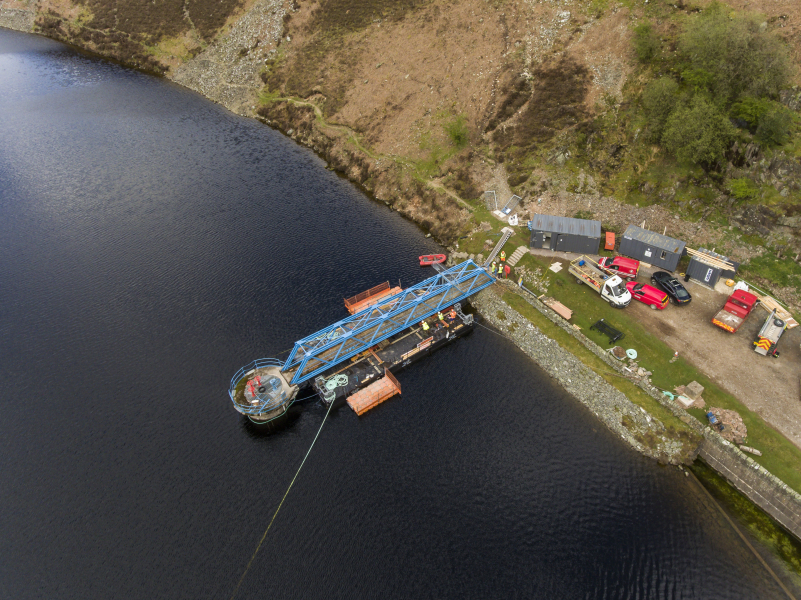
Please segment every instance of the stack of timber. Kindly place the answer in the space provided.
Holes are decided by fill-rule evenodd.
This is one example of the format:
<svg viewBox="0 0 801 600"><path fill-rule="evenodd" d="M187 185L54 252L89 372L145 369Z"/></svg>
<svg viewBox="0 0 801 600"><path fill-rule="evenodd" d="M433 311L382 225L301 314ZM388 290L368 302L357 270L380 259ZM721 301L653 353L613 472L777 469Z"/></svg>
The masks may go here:
<svg viewBox="0 0 801 600"><path fill-rule="evenodd" d="M547 306L551 308L555 312L562 317L568 321L572 316L573 311L565 306L560 302L550 297L542 297L538 298Z"/></svg>
<svg viewBox="0 0 801 600"><path fill-rule="evenodd" d="M698 251L691 248L686 248L687 253L701 262L724 271L734 271L736 270L733 264L731 263L712 256L703 252Z"/></svg>
<svg viewBox="0 0 801 600"><path fill-rule="evenodd" d="M788 330L798 326L798 323L787 310L783 307L773 298L769 296L758 296L762 307L769 312L776 310L776 316L785 322Z"/></svg>

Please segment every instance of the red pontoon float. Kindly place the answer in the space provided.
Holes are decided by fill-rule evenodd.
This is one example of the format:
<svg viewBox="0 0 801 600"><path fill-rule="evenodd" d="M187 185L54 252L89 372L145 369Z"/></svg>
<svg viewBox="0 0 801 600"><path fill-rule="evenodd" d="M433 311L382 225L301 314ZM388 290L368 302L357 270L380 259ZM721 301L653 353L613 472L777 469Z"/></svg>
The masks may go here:
<svg viewBox="0 0 801 600"><path fill-rule="evenodd" d="M445 262L447 256L443 254L435 254L433 255L424 255L419 257L420 262L420 266L429 266L435 264L439 264Z"/></svg>

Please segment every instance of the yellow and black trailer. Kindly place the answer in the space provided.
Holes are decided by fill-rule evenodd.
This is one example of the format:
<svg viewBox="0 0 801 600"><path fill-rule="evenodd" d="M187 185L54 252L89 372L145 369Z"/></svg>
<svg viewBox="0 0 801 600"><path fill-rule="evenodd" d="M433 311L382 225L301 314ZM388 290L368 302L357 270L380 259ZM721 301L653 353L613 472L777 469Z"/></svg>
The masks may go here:
<svg viewBox="0 0 801 600"><path fill-rule="evenodd" d="M753 343L755 352L764 356L772 356L778 359L779 355L777 348L778 342L786 328L786 323L781 319L776 316L775 308L770 314L757 335Z"/></svg>

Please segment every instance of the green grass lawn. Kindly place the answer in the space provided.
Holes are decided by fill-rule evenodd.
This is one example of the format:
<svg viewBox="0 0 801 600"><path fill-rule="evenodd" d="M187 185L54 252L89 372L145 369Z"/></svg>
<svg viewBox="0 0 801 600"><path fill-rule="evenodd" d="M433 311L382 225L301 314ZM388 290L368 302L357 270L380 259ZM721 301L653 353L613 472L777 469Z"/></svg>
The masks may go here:
<svg viewBox="0 0 801 600"><path fill-rule="evenodd" d="M733 396L725 391L681 357L672 364L673 351L660 339L645 328L636 318L633 312L613 308L588 286L576 284L566 267L559 273L548 271L551 259L526 255L519 264L531 269L540 268L549 281L548 293L574 311L571 322L579 326L584 334L603 348L611 347L606 337L589 327L600 318L605 318L608 323L626 333L621 345L638 351L638 364L653 373L651 380L656 387L670 391L680 385L685 385L694 380L704 386L704 399L708 405L738 411L748 428L747 444L763 452L763 456L753 458L795 490L801 492L801 450ZM556 326L521 299L510 293L505 298L509 304L582 360L636 403L664 422L666 426L680 427L675 416L634 385L616 376L602 373L611 369L571 336ZM688 411L701 422L707 424L704 410L693 409ZM480 244L485 238L480 234L476 234Z"/></svg>
<svg viewBox="0 0 801 600"><path fill-rule="evenodd" d="M630 381L618 375L605 363L588 349L578 340L553 323L517 294L512 292L505 292L503 296L503 300L540 329L544 334L558 342L560 346L576 356L607 382L627 396L631 401L645 409L650 414L658 419L670 430L676 434L691 437L696 437L696 433L670 411Z"/></svg>

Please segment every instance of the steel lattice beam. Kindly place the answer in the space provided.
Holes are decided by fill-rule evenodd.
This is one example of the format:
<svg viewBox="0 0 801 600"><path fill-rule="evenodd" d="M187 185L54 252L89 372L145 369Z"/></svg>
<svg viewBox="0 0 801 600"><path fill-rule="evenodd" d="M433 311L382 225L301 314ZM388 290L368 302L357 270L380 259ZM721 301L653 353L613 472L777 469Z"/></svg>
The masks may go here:
<svg viewBox="0 0 801 600"><path fill-rule="evenodd" d="M472 260L468 260L382 301L380 305L370 307L297 342L281 371L295 370L291 383L299 384L340 363L441 310L474 294L491 284L494 278Z"/></svg>

